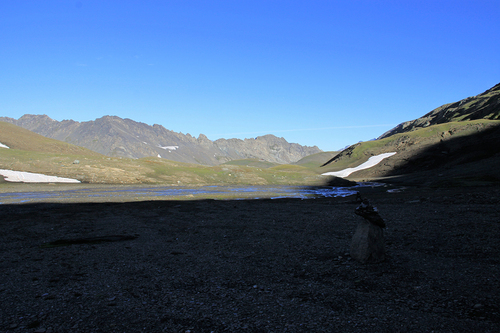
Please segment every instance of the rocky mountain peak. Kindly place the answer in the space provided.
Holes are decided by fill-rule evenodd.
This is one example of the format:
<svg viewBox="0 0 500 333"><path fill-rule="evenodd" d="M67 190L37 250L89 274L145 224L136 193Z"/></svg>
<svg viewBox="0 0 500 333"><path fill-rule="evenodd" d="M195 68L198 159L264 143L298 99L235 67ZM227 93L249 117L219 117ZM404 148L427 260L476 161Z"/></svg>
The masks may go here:
<svg viewBox="0 0 500 333"><path fill-rule="evenodd" d="M200 134L198 138L197 137L197 142L199 142L201 144L211 144L212 142L213 141L209 140L207 136L203 134Z"/></svg>

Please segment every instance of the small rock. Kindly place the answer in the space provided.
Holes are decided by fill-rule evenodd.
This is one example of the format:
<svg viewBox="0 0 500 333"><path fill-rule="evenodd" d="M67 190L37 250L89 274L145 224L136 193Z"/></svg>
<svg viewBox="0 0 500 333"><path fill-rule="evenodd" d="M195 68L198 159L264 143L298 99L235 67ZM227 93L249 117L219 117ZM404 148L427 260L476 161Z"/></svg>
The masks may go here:
<svg viewBox="0 0 500 333"><path fill-rule="evenodd" d="M367 199L364 199L360 206L358 206L355 210L355 214L360 216L367 220L371 223L382 228L386 227L385 223L381 216L379 214L377 208L371 205Z"/></svg>
<svg viewBox="0 0 500 333"><path fill-rule="evenodd" d="M475 309L479 309L484 307L484 305L479 303L477 304L475 304L473 308Z"/></svg>

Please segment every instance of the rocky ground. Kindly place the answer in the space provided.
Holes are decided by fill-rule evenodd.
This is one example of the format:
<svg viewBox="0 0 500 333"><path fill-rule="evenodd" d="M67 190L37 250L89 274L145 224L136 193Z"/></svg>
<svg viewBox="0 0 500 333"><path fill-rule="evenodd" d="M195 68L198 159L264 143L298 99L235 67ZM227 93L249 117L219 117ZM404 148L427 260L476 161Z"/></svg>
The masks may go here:
<svg viewBox="0 0 500 333"><path fill-rule="evenodd" d="M435 332L500 332L500 211L498 186L426 188L410 187L394 194L382 189L369 189L364 193L379 210L387 225L385 231L387 259L381 264L362 265L349 258L349 247L351 238L361 218L353 213L357 205L353 198L226 201L159 201L124 203L89 203L0 205L0 331L5 332Z"/></svg>

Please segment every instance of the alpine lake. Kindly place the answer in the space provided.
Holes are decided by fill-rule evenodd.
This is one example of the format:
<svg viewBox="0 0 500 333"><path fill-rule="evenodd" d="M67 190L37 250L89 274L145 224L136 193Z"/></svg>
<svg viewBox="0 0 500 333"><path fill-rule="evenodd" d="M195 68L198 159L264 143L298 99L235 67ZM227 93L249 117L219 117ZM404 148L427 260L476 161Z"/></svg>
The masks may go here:
<svg viewBox="0 0 500 333"><path fill-rule="evenodd" d="M356 194L360 187L373 187L383 185L378 183L361 183L353 187L335 187L289 186L255 186L251 185L245 186L222 186L216 185L208 186L190 187L155 185L113 185L91 184L37 184L15 183L1 183L0 188L0 204L17 204L51 202L65 203L92 202L129 202L163 200L200 200L204 199L229 200L269 199L290 198L309 199L331 197L344 197Z"/></svg>

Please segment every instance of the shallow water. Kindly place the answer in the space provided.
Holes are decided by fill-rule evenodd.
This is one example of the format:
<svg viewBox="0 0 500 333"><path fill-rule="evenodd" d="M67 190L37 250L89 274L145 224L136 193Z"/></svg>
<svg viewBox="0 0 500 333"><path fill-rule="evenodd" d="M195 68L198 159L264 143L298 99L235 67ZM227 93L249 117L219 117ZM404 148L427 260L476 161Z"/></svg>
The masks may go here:
<svg viewBox="0 0 500 333"><path fill-rule="evenodd" d="M113 202L153 200L188 200L205 199L236 200L269 198L273 199L284 198L291 198L310 199L322 197L343 197L355 194L358 188L362 186L375 186L380 185L375 183L363 183L353 187L317 187L295 186L212 186L190 187L152 186L125 185L119 186L114 185L100 186L73 186L68 189L59 187L53 188L40 186L37 190L19 191L11 190L0 194L0 204L25 203L48 202Z"/></svg>

